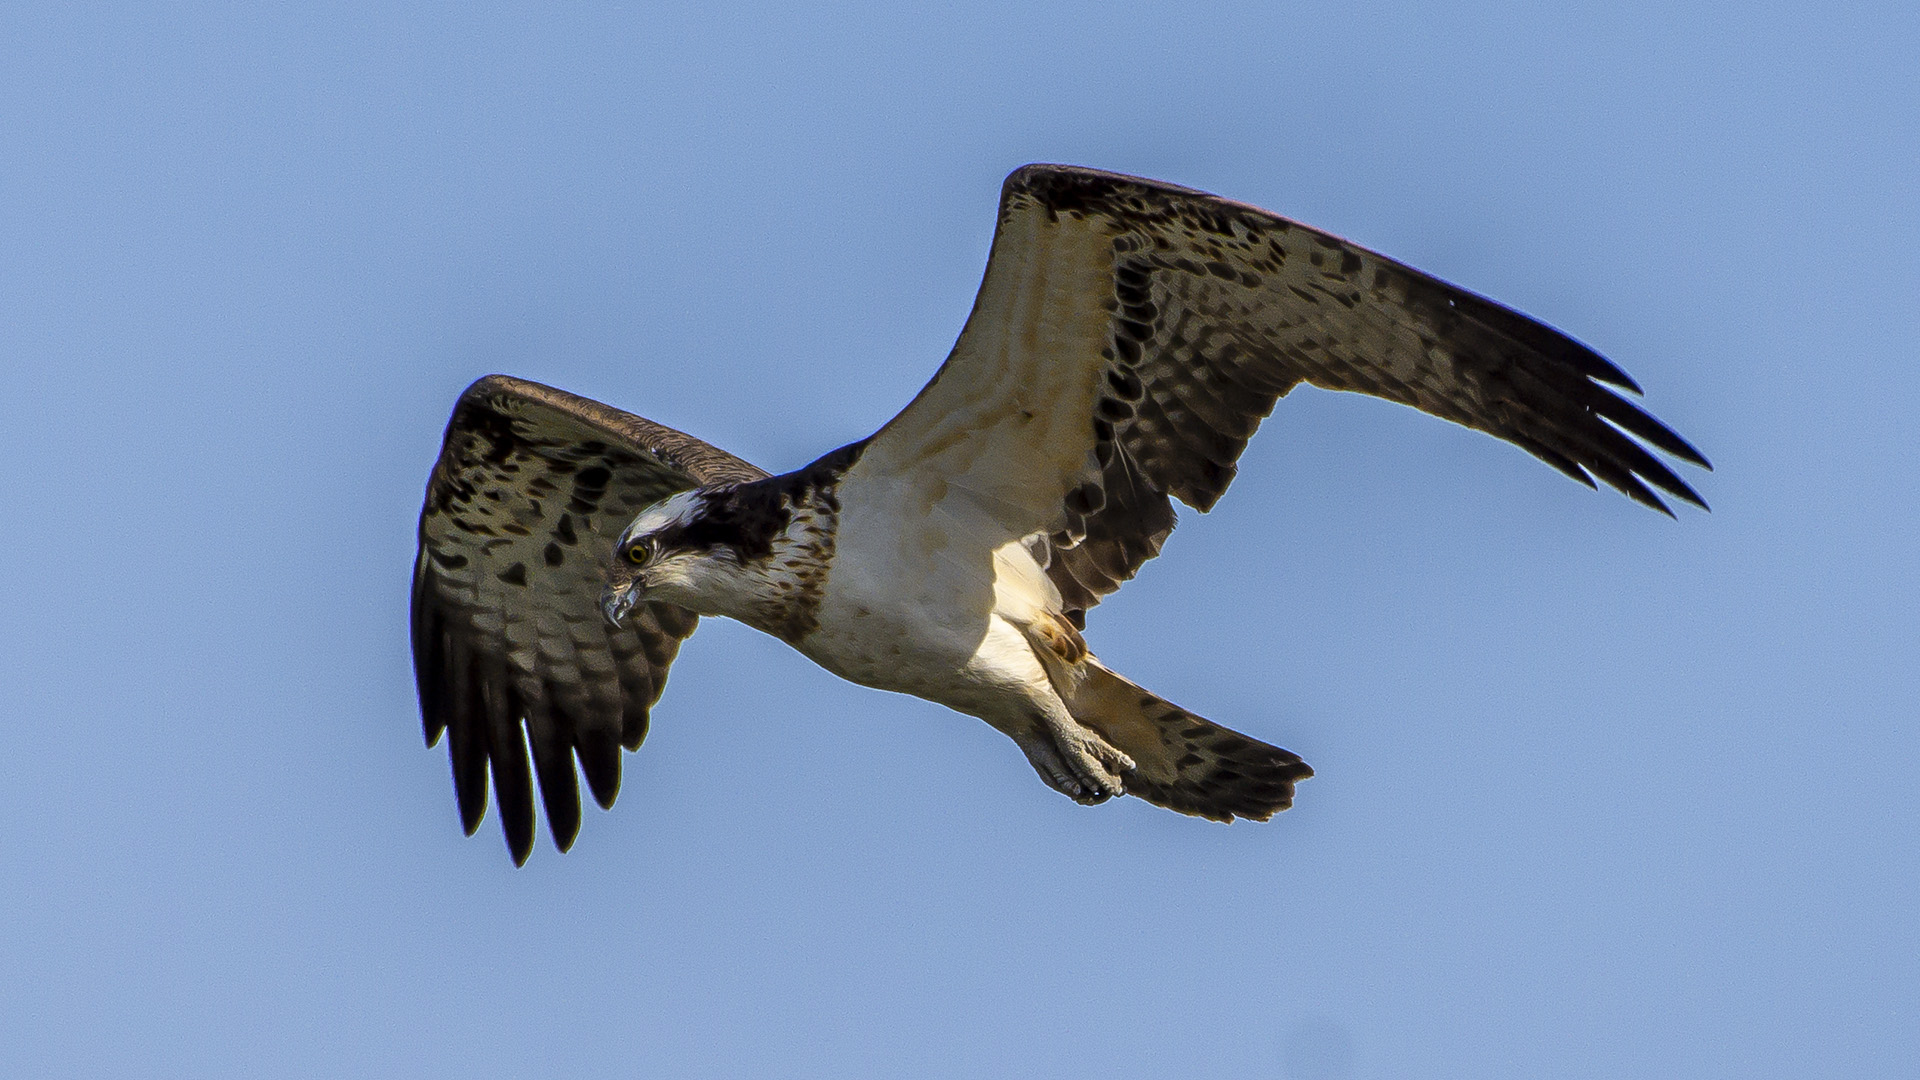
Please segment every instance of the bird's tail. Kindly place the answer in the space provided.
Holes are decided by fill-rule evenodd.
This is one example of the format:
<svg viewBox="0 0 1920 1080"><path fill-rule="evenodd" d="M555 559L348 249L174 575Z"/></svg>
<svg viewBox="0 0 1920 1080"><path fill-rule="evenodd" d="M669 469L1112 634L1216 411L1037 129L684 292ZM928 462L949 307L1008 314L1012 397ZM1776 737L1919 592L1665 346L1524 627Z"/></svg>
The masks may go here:
<svg viewBox="0 0 1920 1080"><path fill-rule="evenodd" d="M1074 720L1096 732L1135 761L1136 769L1123 774L1126 793L1172 810L1220 821L1241 817L1263 821L1291 806L1294 784L1314 774L1296 755L1216 724L1172 704L1107 669L1089 656L1082 664L1083 674L1067 703Z"/></svg>

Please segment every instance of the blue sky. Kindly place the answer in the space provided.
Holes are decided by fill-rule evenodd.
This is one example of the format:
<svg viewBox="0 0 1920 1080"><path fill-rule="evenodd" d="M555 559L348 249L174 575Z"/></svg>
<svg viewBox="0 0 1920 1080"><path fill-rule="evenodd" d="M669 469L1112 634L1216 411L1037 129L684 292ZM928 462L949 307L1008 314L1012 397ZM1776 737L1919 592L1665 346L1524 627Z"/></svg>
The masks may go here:
<svg viewBox="0 0 1920 1080"><path fill-rule="evenodd" d="M7 5L0 21L0 350L8 380L9 601L0 621L10 747L0 771L0 1073L30 1077L665 1076L1805 1077L1894 1075L1920 1054L1920 866L1916 823L1920 338L1920 21L1911 5L1108 4L786 8L632 5ZM406 598L419 496L453 397L475 375L503 370L602 398L781 470L877 428L944 358L979 282L1001 176L1031 159L1097 165L1210 189L1327 228L1536 315L1600 348L1648 388L1646 404L1715 460L1698 485L1715 510L1669 520L1570 483L1509 446L1381 402L1303 390L1280 403L1216 512L1188 515L1163 556L1090 620L1089 641L1113 666L1198 712L1301 752L1320 772L1272 824L1214 826L1128 800L1084 810L1042 787L1011 743L975 720L838 682L773 640L710 620L684 651L614 812L591 812L575 851L511 868L494 821L461 838L442 749L422 749L406 647Z"/></svg>

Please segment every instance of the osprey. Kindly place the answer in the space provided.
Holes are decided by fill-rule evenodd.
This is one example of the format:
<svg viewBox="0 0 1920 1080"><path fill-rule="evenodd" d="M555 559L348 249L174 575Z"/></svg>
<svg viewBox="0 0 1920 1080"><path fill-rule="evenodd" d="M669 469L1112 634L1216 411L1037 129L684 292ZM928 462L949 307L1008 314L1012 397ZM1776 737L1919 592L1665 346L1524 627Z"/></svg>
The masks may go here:
<svg viewBox="0 0 1920 1080"><path fill-rule="evenodd" d="M1554 329L1376 253L1254 207L1177 186L1089 169L1033 164L1005 180L992 250L974 308L950 356L918 396L875 434L777 477L681 432L549 387L495 374L472 384L456 404L426 490L412 592L412 644L427 745L447 734L457 803L468 835L485 815L490 772L511 857L523 863L534 842L534 776L556 846L568 849L582 821L574 761L603 808L619 790L622 747L638 748L676 652L702 615L730 617L780 638L831 672L863 685L915 695L980 718L1012 738L1047 784L1086 805L1124 794L1216 821L1271 818L1312 771L1294 754L1198 717L1105 668L1082 639L1086 613L1157 553L1175 525L1173 498L1204 512L1226 491L1247 441L1281 396L1300 383L1382 397L1505 439L1592 488L1597 480L1670 515L1654 488L1705 508L1702 499L1648 448L1709 468L1699 451L1613 390L1641 391L1616 365Z"/></svg>

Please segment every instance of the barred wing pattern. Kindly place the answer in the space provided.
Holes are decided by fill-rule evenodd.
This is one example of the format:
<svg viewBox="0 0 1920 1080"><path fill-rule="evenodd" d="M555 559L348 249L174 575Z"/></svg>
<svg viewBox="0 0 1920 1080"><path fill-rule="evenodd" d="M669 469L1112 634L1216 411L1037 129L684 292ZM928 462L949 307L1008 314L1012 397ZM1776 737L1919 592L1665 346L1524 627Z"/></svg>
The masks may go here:
<svg viewBox="0 0 1920 1080"><path fill-rule="evenodd" d="M575 755L597 802L610 807L619 789L622 747L638 748L680 642L694 630L697 617L673 605L652 603L634 611L619 630L607 625L598 606L612 544L639 509L694 485L760 480L765 472L683 433L537 383L495 375L478 380L458 399L427 487L412 594L413 654L426 738L431 746L446 732L462 823L471 835L486 812L490 771L506 841L517 864L530 855L534 832L533 774L537 773L553 841L565 851L581 827L581 807L573 762Z"/></svg>
<svg viewBox="0 0 1920 1080"><path fill-rule="evenodd" d="M1170 497L1205 511L1226 491L1246 442L1280 397L1300 383L1389 399L1509 441L1589 487L1597 480L1669 515L1655 489L1705 508L1703 500L1647 447L1710 469L1689 443L1611 388L1640 393L1630 377L1591 349L1536 320L1358 246L1254 207L1176 186L1087 169L1036 164L1014 172L1004 186L994 246L976 306L949 360L913 403L875 438L866 460L893 473L928 468L951 490L993 507L1011 535L1042 534L1031 543L1075 621L1157 552L1175 523Z"/></svg>

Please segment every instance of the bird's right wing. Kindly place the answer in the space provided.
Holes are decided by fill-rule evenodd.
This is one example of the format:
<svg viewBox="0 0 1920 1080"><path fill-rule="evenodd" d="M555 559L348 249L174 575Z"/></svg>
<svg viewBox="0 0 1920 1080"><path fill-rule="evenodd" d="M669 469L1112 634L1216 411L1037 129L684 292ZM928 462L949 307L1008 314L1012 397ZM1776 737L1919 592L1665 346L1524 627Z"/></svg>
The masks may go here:
<svg viewBox="0 0 1920 1080"><path fill-rule="evenodd" d="M1385 398L1504 439L1590 487L1597 480L1664 512L1657 490L1704 507L1700 496L1651 451L1705 467L1699 451L1619 393L1639 390L1614 364L1550 326L1359 246L1255 207L1155 181L1065 166L1031 165L1012 173L1003 188L996 236L975 307L949 359L922 392L870 441L849 479L893 483L903 522L967 513L975 542L996 545L1027 537L1075 620L1153 556L1174 525L1173 498L1205 511L1225 492L1248 440L1279 398L1299 383Z"/></svg>
<svg viewBox="0 0 1920 1080"><path fill-rule="evenodd" d="M619 788L621 747L638 748L680 642L693 631L697 617L671 604L645 603L617 629L606 624L598 603L613 542L638 511L676 492L702 485L758 480L765 472L690 436L584 398L527 381L493 374L470 385L455 406L422 508L412 595L412 644L423 723L429 746L447 732L456 795L466 832L473 833L486 811L489 766L509 849L523 863L533 844L534 816L529 746L555 844L570 847L582 820L573 756L600 805L610 807Z"/></svg>

